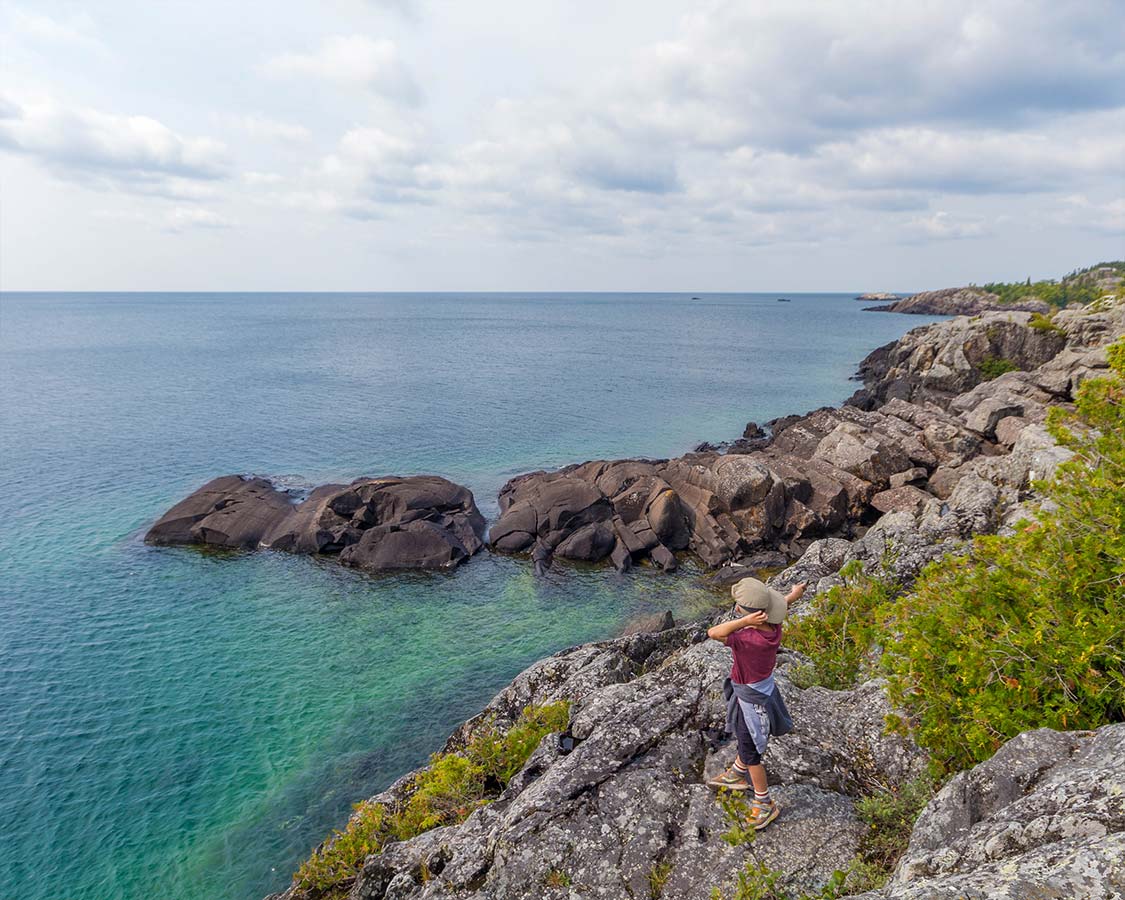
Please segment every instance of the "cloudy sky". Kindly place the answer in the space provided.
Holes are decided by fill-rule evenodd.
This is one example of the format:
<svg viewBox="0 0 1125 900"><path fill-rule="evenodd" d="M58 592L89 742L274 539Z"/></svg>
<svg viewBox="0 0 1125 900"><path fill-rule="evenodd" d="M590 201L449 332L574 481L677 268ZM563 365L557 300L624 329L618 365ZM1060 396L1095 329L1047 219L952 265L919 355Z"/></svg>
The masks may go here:
<svg viewBox="0 0 1125 900"><path fill-rule="evenodd" d="M9 290L908 290L999 278L1043 277L1125 252L1125 4L1117 0L940 0L752 0L690 3L659 0L322 0L311 2L181 0L81 3L10 0L0 13L3 69L0 93L0 286Z"/></svg>

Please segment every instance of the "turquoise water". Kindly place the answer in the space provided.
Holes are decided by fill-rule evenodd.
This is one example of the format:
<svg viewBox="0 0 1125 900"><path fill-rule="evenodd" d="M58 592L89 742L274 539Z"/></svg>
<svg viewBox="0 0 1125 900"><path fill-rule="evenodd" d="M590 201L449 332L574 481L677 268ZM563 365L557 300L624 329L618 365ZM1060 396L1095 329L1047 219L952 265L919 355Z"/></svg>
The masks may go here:
<svg viewBox="0 0 1125 900"><path fill-rule="evenodd" d="M847 381L863 354L926 320L865 312L847 295L795 295L786 305L767 295L436 295L4 294L0 300L0 801L0 898L164 898L168 900L243 900L283 887L299 860L362 799L420 762L526 664L568 645L615 634L632 615L671 608L685 615L714 601L691 573L675 577L566 566L535 579L524 560L481 556L452 574L372 578L322 561L270 553L244 554L146 548L140 537L161 511L212 476L236 471L291 476L314 483L387 473L436 472L469 486L490 518L499 486L514 473L591 458L680 453L699 441L737 437L745 423L840 401L855 387Z"/></svg>

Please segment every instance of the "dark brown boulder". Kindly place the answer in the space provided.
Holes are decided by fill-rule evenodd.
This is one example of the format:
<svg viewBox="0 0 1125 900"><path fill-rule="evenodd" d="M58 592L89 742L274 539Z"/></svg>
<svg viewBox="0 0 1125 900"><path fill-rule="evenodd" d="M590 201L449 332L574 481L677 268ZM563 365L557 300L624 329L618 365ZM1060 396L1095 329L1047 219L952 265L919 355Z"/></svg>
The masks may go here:
<svg viewBox="0 0 1125 900"><path fill-rule="evenodd" d="M672 550L686 549L690 543L691 535L686 513L676 492L670 487L666 487L649 502L645 514L653 533L660 542Z"/></svg>
<svg viewBox="0 0 1125 900"><path fill-rule="evenodd" d="M433 522L419 519L400 525L383 525L370 528L362 534L359 540L343 549L339 557L341 564L373 572L407 569L444 569L453 568L472 554L451 530Z"/></svg>
<svg viewBox="0 0 1125 900"><path fill-rule="evenodd" d="M654 564L658 565L663 571L668 572L674 571L677 567L677 562L673 553L666 547L662 545L658 545L651 553L651 558Z"/></svg>
<svg viewBox="0 0 1125 900"><path fill-rule="evenodd" d="M154 524L144 537L147 543L159 545L197 544L236 549L254 549L269 531L293 512L294 506L289 495L277 490L269 481L261 478L230 475L214 479L175 505Z"/></svg>
<svg viewBox="0 0 1125 900"><path fill-rule="evenodd" d="M605 521L601 521L584 525L560 542L554 552L556 556L567 559L592 562L598 562L610 555L617 543L617 539L611 524Z"/></svg>
<svg viewBox="0 0 1125 900"><path fill-rule="evenodd" d="M497 549L509 552L527 551L539 539L553 550L572 533L589 524L608 521L613 515L613 507L608 498L592 484L572 474L567 469L557 473L533 473L511 480L502 488L499 499L501 518L490 530L489 541ZM612 542L604 555L612 550Z"/></svg>
<svg viewBox="0 0 1125 900"><path fill-rule="evenodd" d="M169 510L149 531L145 541L155 544L202 544L243 549L267 548L297 553L340 554L341 562L372 571L408 568L441 568L455 565L481 549L485 524L470 491L441 477L425 476L364 478L347 485L331 484L318 487L299 505L265 479L230 476L215 479Z"/></svg>

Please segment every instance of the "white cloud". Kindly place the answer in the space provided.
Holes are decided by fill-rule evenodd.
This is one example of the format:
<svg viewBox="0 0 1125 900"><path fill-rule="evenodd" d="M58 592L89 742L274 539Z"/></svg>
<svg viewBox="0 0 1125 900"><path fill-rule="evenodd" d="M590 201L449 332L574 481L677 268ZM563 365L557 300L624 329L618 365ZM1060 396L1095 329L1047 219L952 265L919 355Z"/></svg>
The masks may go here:
<svg viewBox="0 0 1125 900"><path fill-rule="evenodd" d="M283 121L259 114L238 117L237 122L240 127L253 137L269 140L274 140L286 143L300 143L308 141L313 137L311 131L304 125Z"/></svg>
<svg viewBox="0 0 1125 900"><path fill-rule="evenodd" d="M827 174L847 184L862 187L893 188L921 188L949 193L1020 193L1058 190L1080 178L1111 175L1120 170L1125 156L1125 130L1121 129L1122 116L1092 116L1062 122L1062 127L1038 131L1016 130L940 131L930 128L903 128L871 131L851 140L831 143L819 148L816 156L827 165Z"/></svg>
<svg viewBox="0 0 1125 900"><path fill-rule="evenodd" d="M74 13L64 20L54 18L37 11L31 11L18 7L10 6L5 16L7 28L11 34L23 40L89 51L108 56L109 50L99 35L93 19L86 13Z"/></svg>
<svg viewBox="0 0 1125 900"><path fill-rule="evenodd" d="M264 71L277 77L312 78L370 90L398 102L412 106L421 103L422 92L399 54L396 44L389 40L375 40L363 34L329 37L316 50L309 53L286 53L268 60L263 66Z"/></svg>
<svg viewBox="0 0 1125 900"><path fill-rule="evenodd" d="M978 217L970 218L958 218L945 211L938 211L930 215L911 219L904 228L903 236L909 240L945 240L977 237L984 233L984 224Z"/></svg>
<svg viewBox="0 0 1125 900"><path fill-rule="evenodd" d="M1063 198L1063 206L1061 212L1053 217L1055 225L1060 222L1082 229L1118 237L1125 241L1125 196L1121 196L1091 199L1084 195L1070 195Z"/></svg>
<svg viewBox="0 0 1125 900"><path fill-rule="evenodd" d="M242 173L241 178L246 184L254 186L267 185L274 185L282 183L285 179L281 174L273 172L246 171Z"/></svg>
<svg viewBox="0 0 1125 900"><path fill-rule="evenodd" d="M61 177L99 187L112 187L142 193L166 194L170 196L198 196L209 191L195 182L223 179L229 172L225 145L210 138L183 136L152 117L108 113L89 108L65 106L49 98L30 100L0 97L0 147L34 156Z"/></svg>
<svg viewBox="0 0 1125 900"><path fill-rule="evenodd" d="M420 18L420 4L419 0L370 0L374 5L391 11L410 21L418 21Z"/></svg>
<svg viewBox="0 0 1125 900"><path fill-rule="evenodd" d="M224 216L213 211L198 207L176 207L168 212L165 219L168 229L174 231L182 231L190 228L223 229L232 227L232 222Z"/></svg>
<svg viewBox="0 0 1125 900"><path fill-rule="evenodd" d="M390 208L404 204L428 203L442 184L440 172L432 164L423 133L416 129L412 132L407 128L397 133L371 126L351 129L342 136L335 151L323 158L317 166L305 174L304 187L284 195L283 202L313 210L341 212L355 218L381 218Z"/></svg>

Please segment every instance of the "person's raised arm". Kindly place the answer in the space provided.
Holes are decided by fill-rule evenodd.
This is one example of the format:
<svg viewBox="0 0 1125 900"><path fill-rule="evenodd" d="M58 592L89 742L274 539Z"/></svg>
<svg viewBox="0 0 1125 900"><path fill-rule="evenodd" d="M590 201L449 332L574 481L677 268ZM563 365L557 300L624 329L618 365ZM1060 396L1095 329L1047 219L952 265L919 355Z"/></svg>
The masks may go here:
<svg viewBox="0 0 1125 900"><path fill-rule="evenodd" d="M725 621L709 628L707 633L709 638L725 643L730 634L743 628L765 624L767 616L765 611L759 610L744 616Z"/></svg>

